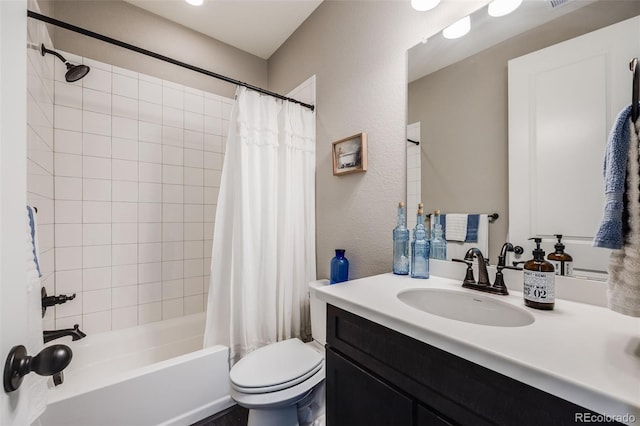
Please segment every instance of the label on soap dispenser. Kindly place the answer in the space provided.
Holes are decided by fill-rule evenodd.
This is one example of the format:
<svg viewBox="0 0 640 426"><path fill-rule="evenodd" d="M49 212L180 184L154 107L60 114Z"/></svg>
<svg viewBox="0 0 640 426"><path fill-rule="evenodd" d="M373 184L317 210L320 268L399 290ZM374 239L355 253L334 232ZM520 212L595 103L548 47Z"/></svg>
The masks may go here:
<svg viewBox="0 0 640 426"><path fill-rule="evenodd" d="M549 260L553 265L555 269L555 275L572 276L573 274L573 269L572 262L570 261L553 261Z"/></svg>
<svg viewBox="0 0 640 426"><path fill-rule="evenodd" d="M524 284L523 288L524 298L530 301L542 303L553 303L555 300L555 272L545 272L524 270Z"/></svg>

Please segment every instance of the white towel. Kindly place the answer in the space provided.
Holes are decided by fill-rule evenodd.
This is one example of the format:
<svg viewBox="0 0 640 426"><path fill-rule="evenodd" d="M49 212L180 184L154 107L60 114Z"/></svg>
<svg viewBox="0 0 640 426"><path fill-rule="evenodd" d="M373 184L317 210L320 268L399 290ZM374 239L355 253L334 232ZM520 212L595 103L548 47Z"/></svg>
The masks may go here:
<svg viewBox="0 0 640 426"><path fill-rule="evenodd" d="M610 256L608 283L608 306L612 310L628 316L640 317L640 267L640 170L638 146L640 142L638 135L638 121L635 127L630 121L631 133L627 163L627 209L629 213L628 225L630 229L625 237L622 248L618 250L613 250Z"/></svg>
<svg viewBox="0 0 640 426"><path fill-rule="evenodd" d="M34 257L34 249L36 256L38 256L37 247L34 248L34 239L32 239L32 231L29 212L27 209L26 222L26 240L25 249L27 280L26 286L27 294L27 312L28 316L27 333L25 345L27 352L30 356L34 356L42 350L44 346L43 341L43 332L41 310L41 281L39 272ZM29 424L33 423L45 411L47 403L47 377L38 375L34 373L26 375L21 386L28 394L28 408ZM35 229L35 234L37 237L37 229Z"/></svg>
<svg viewBox="0 0 640 426"><path fill-rule="evenodd" d="M468 250L469 249L475 247L479 248L485 257L488 257L489 240L488 242L489 235L488 233L489 227L488 214L479 214L478 231L478 241L469 243L454 241L450 241L447 234L447 259L450 260L454 258L462 259ZM447 214L446 219L448 224L449 215Z"/></svg>
<svg viewBox="0 0 640 426"><path fill-rule="evenodd" d="M468 214L446 214L446 230L445 235L447 241L454 241L463 242L466 240L467 230Z"/></svg>

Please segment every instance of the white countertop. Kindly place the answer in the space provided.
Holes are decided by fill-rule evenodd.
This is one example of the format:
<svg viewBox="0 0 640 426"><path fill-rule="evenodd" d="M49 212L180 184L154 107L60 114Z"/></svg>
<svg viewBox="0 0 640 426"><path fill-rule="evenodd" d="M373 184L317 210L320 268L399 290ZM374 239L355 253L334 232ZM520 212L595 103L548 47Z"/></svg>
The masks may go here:
<svg viewBox="0 0 640 426"><path fill-rule="evenodd" d="M495 296L461 288L462 276L457 280L433 276L429 280L414 279L389 273L318 288L318 296L321 300L453 354L594 411L609 416L635 415L636 421L640 420L640 319L622 315L598 306L557 299L553 311L543 311L524 307L522 292L510 291L510 296ZM436 316L406 305L395 297L399 292L410 288L442 288L482 294L525 309L534 315L535 323L522 327L498 327L473 324Z"/></svg>

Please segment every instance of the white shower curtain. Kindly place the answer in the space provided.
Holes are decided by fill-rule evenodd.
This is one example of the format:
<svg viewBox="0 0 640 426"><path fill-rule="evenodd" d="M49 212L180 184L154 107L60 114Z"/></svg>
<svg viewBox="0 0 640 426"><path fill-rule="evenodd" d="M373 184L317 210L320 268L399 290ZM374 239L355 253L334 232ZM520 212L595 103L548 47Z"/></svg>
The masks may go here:
<svg viewBox="0 0 640 426"><path fill-rule="evenodd" d="M313 111L294 103L279 100L242 87L238 89L230 123L215 223L204 346L220 344L229 346L232 363L246 353L270 343L292 337L309 336L310 330L307 283L315 279L315 120Z"/></svg>

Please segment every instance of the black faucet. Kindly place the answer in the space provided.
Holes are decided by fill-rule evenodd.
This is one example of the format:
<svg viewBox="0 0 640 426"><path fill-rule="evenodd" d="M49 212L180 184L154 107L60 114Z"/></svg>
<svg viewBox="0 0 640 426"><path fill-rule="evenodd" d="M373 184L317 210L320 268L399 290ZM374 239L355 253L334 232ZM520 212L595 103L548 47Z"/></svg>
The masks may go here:
<svg viewBox="0 0 640 426"><path fill-rule="evenodd" d="M478 258L478 269L479 277L477 283L474 285L481 286L491 286L488 276L487 263L480 249L474 247L474 248L469 249L465 255L464 260L468 262L472 262L474 258Z"/></svg>
<svg viewBox="0 0 640 426"><path fill-rule="evenodd" d="M518 254L522 254L522 248L519 246L514 246L508 242L503 245L496 268L497 269L495 283L491 285L488 275L487 266L487 262L481 252L478 248L472 248L467 251L463 260L459 259L452 259L455 261L467 264L467 269L465 278L462 287L500 295L509 295L508 291L504 281L502 270L506 268L509 269L522 269L505 265L507 252L512 251ZM479 278L477 282L474 279L472 267L474 258L478 258L478 268Z"/></svg>
<svg viewBox="0 0 640 426"><path fill-rule="evenodd" d="M79 329L79 325L75 324L73 328L63 329L59 330L55 330L43 331L44 343L66 336L72 336L72 342L86 337L86 334Z"/></svg>
<svg viewBox="0 0 640 426"><path fill-rule="evenodd" d="M509 295L507 288L505 284L502 270L506 268L506 269L510 269L521 270L521 268L508 266L506 264L506 260L507 252L513 252L519 255L523 253L522 247L518 246L513 246L511 243L507 242L502 247L498 260L499 259L496 269L497 269L495 283L494 281L493 288L496 288L497 294Z"/></svg>
<svg viewBox="0 0 640 426"><path fill-rule="evenodd" d="M55 306L56 305L65 303L68 301L75 299L76 295L75 293L69 296L65 295L53 296L48 296L47 292L45 287L41 287L41 298L42 314L42 318L44 318L46 311L47 307Z"/></svg>

